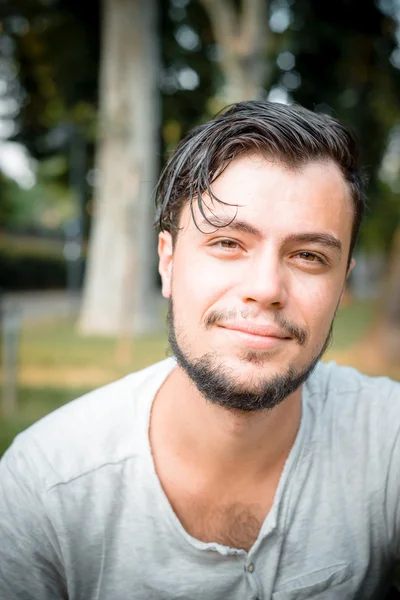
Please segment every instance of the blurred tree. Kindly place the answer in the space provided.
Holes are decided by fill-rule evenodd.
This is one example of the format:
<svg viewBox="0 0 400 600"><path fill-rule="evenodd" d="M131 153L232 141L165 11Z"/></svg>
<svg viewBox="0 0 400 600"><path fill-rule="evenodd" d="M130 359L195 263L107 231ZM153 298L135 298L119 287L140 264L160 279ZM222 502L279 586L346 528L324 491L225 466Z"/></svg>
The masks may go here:
<svg viewBox="0 0 400 600"><path fill-rule="evenodd" d="M75 0L56 0L52 2L40 2L36 0L4 0L1 4L2 36L12 44L14 50L13 54L16 64L12 93L19 103L19 110L16 118L17 130L13 137L26 145L34 156L40 158L43 153L52 153L62 134L59 130L53 135L46 136L62 123L73 122L93 132L94 108L97 98L97 87L98 41L97 30L98 14L92 9L84 13Z"/></svg>
<svg viewBox="0 0 400 600"><path fill-rule="evenodd" d="M0 172L0 227L4 227L7 223L14 220L17 216L17 209L13 201L12 197L12 193L9 192L17 185L11 181Z"/></svg>
<svg viewBox="0 0 400 600"><path fill-rule="evenodd" d="M385 210L387 203L393 202L387 193L383 198L379 175L381 164L392 128L399 118L400 71L394 64L393 57L397 47L394 1L385 0L385 12L379 7L384 3L361 0L339 0L334 3L324 3L317 0L297 0L288 9L290 25L285 34L286 42L278 61L280 75L279 84L289 92L294 99L309 108L330 113L348 123L357 132L362 154L362 162L366 167L369 179L369 207L361 237L363 248L388 247L393 236L395 225L391 210ZM393 11L389 10L389 4L393 4Z"/></svg>
<svg viewBox="0 0 400 600"><path fill-rule="evenodd" d="M100 85L100 133L98 145L96 194L88 254L83 303L79 326L83 333L128 335L131 331L144 332L154 327L155 311L152 302L155 288L152 284L151 217L149 201L157 177L158 131L160 124L160 111L158 87L159 61L156 0L104 0L103 35Z"/></svg>
<svg viewBox="0 0 400 600"><path fill-rule="evenodd" d="M220 70L215 57L215 43L209 19L201 4L195 0L172 0L160 3L161 20L162 66L160 86L162 96L163 118L162 140L167 154L173 150L183 135L193 126L204 120L205 116L209 116L208 109L209 100L215 96L220 86Z"/></svg>
<svg viewBox="0 0 400 600"><path fill-rule="evenodd" d="M93 154L97 92L97 30L98 14L92 9L84 13L81 4L73 0L56 0L52 2L40 2L36 0L3 0L0 7L1 28L0 33L0 48L9 48L8 54L3 52L0 60L2 74L5 80L6 97L17 105L7 137L29 149L30 154L39 161L37 188L20 194L15 186L8 186L7 191L9 200L14 197L14 208L21 211L21 218L14 214L11 224L26 222L29 213L37 222L40 205L50 215L52 201L55 211L67 215L77 211L73 195L68 193L71 150L76 136L72 135L76 130L89 141L88 152ZM41 179L40 162L54 158L65 164L65 168L54 170L47 176ZM71 204L70 208L59 212L60 198L67 198ZM37 198L35 211L23 205L31 203L31 198ZM40 201L40 197L46 197L46 203Z"/></svg>
<svg viewBox="0 0 400 600"><path fill-rule="evenodd" d="M18 70L17 82L23 98L17 119L18 130L14 138L27 146L40 163L56 153L62 157L72 156L73 131L83 133L89 142L88 169L91 167L97 104L99 6L82 4L76 0L56 0L44 3L33 0L4 0L0 9L7 37L15 42L14 53ZM163 137L167 150L178 141L182 131L188 128L204 114L206 102L212 93L213 77L206 51L208 43L202 44L196 30L210 28L204 13L194 2L190 7L190 19L183 5L179 8L172 2L162 3L162 35L166 52L161 82L157 81L157 67L149 64L145 75L160 83L164 101L164 120ZM132 274L135 280L125 284L126 288L140 290L137 304L132 298L133 290L123 294L122 304L126 314L129 294L136 310L136 317L127 314L116 316L119 323L136 321L136 329L146 328L152 315L149 300L151 283L155 286L155 248L147 248L152 242L150 222L146 227L136 224L147 215L140 216L140 210L148 211L153 177L142 171L141 191L144 202L139 202L131 217L136 221L125 225L140 232L141 239L135 248L143 254L139 259L141 270ZM61 184L67 188L70 178L68 163L66 171L54 174L55 186L47 177L28 193L19 193L17 186L8 186L3 195L4 201L14 197L13 207L20 212L20 217L11 214L11 206L3 212L9 223L21 223L33 215L32 202L25 202L28 196L35 199L35 216L55 191L60 198ZM147 109L151 112L151 103L145 102L144 110L138 109L139 126L145 126ZM97 167L87 175L90 182L102 182L100 171ZM117 240L122 230L116 228L114 232L113 247L121 247ZM98 161L105 155L100 133ZM124 259L115 255L115 265L124 264ZM55 212L46 206L46 220ZM130 50L134 53L138 46L131 40ZM153 147L152 160L157 161L157 149ZM194 26L188 23L195 11ZM157 95L156 88L150 99L156 101ZM119 87L121 81L114 80L115 90ZM93 219L93 240L97 220ZM101 191L94 188L98 198ZM69 200L73 204L73 196L69 194ZM32 210L23 210L29 204ZM90 201L88 211L93 209ZM131 90L139 87L132 84ZM155 116L158 109L149 116ZM96 301L101 302L101 294ZM132 58L125 54L126 60Z"/></svg>
<svg viewBox="0 0 400 600"><path fill-rule="evenodd" d="M242 0L239 5L233 0L200 0L209 16L218 48L220 65L224 75L225 83L221 96L224 104L228 104L239 101L260 98L264 93L263 87L271 70L269 60L270 37L268 14L268 0Z"/></svg>
<svg viewBox="0 0 400 600"><path fill-rule="evenodd" d="M63 223L72 218L76 217L76 210L69 190L61 182L67 168L65 157L58 155L39 161L36 173L36 185L23 188L12 180L3 176L0 179L0 226L16 230L34 229L38 231L42 229L61 230Z"/></svg>

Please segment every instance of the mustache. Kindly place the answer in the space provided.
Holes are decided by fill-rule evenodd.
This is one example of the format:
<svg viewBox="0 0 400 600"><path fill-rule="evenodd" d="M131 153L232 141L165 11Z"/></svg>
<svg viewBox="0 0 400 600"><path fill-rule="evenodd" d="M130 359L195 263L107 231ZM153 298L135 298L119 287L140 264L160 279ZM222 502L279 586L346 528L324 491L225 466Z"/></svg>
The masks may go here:
<svg viewBox="0 0 400 600"><path fill-rule="evenodd" d="M300 346L305 346L309 336L309 332L307 328L298 326L287 319L282 314L277 313L272 316L271 322L282 330L289 337L296 339ZM240 317L246 321L251 315L251 311L239 311L236 309L229 310L211 311L204 319L203 323L206 329L208 329L217 324L226 322L233 323Z"/></svg>

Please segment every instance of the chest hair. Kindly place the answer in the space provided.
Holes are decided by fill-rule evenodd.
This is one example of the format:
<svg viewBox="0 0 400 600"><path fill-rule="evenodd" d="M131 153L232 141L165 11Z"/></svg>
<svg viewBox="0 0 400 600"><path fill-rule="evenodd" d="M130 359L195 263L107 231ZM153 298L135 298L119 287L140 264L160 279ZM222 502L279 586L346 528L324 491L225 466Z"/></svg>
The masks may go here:
<svg viewBox="0 0 400 600"><path fill-rule="evenodd" d="M266 515L266 507L255 504L246 504L238 502L211 506L203 502L191 501L185 506L175 507L177 515L186 531L198 540L205 542L216 542L225 546L248 551L256 540Z"/></svg>

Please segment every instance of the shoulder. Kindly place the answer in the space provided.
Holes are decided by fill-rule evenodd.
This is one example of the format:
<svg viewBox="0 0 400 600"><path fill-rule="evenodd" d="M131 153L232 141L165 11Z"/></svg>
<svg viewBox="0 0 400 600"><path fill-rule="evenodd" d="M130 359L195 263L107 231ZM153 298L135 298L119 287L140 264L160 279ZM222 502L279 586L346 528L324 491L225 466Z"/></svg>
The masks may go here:
<svg viewBox="0 0 400 600"><path fill-rule="evenodd" d="M373 377L366 375L351 367L337 365L333 360L326 364L319 363L315 371L310 378L308 384L308 389L310 396L317 396L321 399L337 401L341 397L350 401L371 403L376 404L384 403L390 399L396 399L400 405L400 382L395 381L387 377Z"/></svg>
<svg viewBox="0 0 400 600"><path fill-rule="evenodd" d="M80 397L51 413L17 436L5 456L15 462L22 462L26 467L40 472L40 477L46 488L63 483L99 468L105 464L118 463L138 454L141 449L146 420L146 410L150 411L152 400L158 389L175 364L173 359L167 359Z"/></svg>
<svg viewBox="0 0 400 600"><path fill-rule="evenodd" d="M385 377L369 377L352 368L339 366L334 363L324 364L320 363L305 385L303 397L306 430L308 434L306 447L315 467L312 482L321 488L324 484L332 515L337 511L338 518L344 515L346 525L360 540L364 535L385 553L390 549L399 557L400 523L399 515L400 467L400 383Z"/></svg>
<svg viewBox="0 0 400 600"><path fill-rule="evenodd" d="M370 377L352 368L338 365L333 362L326 364L320 363L305 386L306 392L306 403L315 419L323 429L339 435L342 443L356 444L359 449L362 445L366 449L372 450L376 453L386 448L388 453L399 438L400 426L400 383L387 377Z"/></svg>

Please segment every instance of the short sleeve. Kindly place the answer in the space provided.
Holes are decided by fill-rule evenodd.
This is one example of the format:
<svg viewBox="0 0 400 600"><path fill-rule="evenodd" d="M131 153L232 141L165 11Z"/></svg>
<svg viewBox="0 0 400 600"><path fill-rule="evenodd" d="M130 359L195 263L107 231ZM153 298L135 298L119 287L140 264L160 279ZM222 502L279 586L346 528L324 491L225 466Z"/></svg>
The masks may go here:
<svg viewBox="0 0 400 600"><path fill-rule="evenodd" d="M45 508L45 488L40 478L40 456L36 449L28 443L19 444L18 437L0 461L0 598L10 600L56 600L68 598L64 581L61 557L57 542L57 537Z"/></svg>

